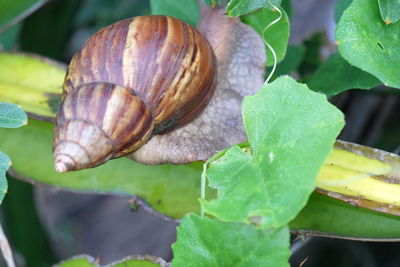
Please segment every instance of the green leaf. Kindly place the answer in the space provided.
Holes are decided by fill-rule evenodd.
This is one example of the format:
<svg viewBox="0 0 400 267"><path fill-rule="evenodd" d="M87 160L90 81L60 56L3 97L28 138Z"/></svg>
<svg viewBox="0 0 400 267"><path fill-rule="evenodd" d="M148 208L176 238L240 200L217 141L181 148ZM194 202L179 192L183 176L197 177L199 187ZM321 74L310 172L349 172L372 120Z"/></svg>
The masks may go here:
<svg viewBox="0 0 400 267"><path fill-rule="evenodd" d="M137 255L139 256L128 257L120 261L116 262L106 265L108 267L160 267L160 266L164 267L168 266L166 262L160 258L152 256L144 255L145 256ZM81 256L77 256L62 262L54 267L101 267L94 258L86 255Z"/></svg>
<svg viewBox="0 0 400 267"><path fill-rule="evenodd" d="M264 33L264 37L267 42L273 47L276 53L277 57L277 63L283 60L285 56L289 38L290 25L288 17L285 11L282 9L283 15L280 21L264 32L265 27L273 21L279 17L279 13L275 11L272 11L266 8L263 8L242 17L240 18L243 22L251 26L261 35ZM270 50L266 46L267 60L267 66L271 66L274 64L273 60L273 56Z"/></svg>
<svg viewBox="0 0 400 267"><path fill-rule="evenodd" d="M309 81L308 85L311 90L325 94L329 97L350 89L369 89L382 84L377 78L370 74L350 65L341 55L335 52L327 61L323 63Z"/></svg>
<svg viewBox="0 0 400 267"><path fill-rule="evenodd" d="M153 262L149 260L130 259L125 259L127 260L123 260L117 263L114 263L110 265L107 265L107 267L158 267L162 266L165 267L169 266L163 260L163 262L159 264L160 263ZM157 258L155 257L154 257L155 259Z"/></svg>
<svg viewBox="0 0 400 267"><path fill-rule="evenodd" d="M233 147L227 151L225 155L211 163L207 172L210 186L218 190L218 198L209 202L202 200L206 212L222 220L252 223L265 227L280 227L291 221L306 203L308 198L315 186L315 179L325 159L332 149L333 144L344 124L343 114L328 102L325 96L311 91L304 85L298 83L286 75L277 79L273 83L265 85L257 94L246 98L243 104L243 115L246 132L251 148L251 153L243 151L237 146Z"/></svg>
<svg viewBox="0 0 400 267"><path fill-rule="evenodd" d="M155 267L160 266L159 264L147 261L137 260L128 260L130 261L126 261L113 265L109 266L116 267Z"/></svg>
<svg viewBox="0 0 400 267"><path fill-rule="evenodd" d="M1 203L7 191L7 184L6 173L11 164L11 161L9 157L5 154L1 152L0 153L0 203Z"/></svg>
<svg viewBox="0 0 400 267"><path fill-rule="evenodd" d="M98 263L97 265L96 262L92 257L83 255L81 256L77 256L75 257L62 262L54 266L57 267L98 267Z"/></svg>
<svg viewBox="0 0 400 267"><path fill-rule="evenodd" d="M370 73L380 79L385 85L393 87L400 88L400 69L398 65L400 61L400 46L398 46L400 33L400 23L390 25L386 25L380 18L378 3L376 0L353 0L352 4L349 6L343 14L337 28L336 34L339 52L350 64Z"/></svg>
<svg viewBox="0 0 400 267"><path fill-rule="evenodd" d="M235 16L239 16L247 14L259 8L263 7L271 9L274 9L272 5L279 7L281 3L281 0L230 0L228 4L226 10L228 12L228 16L234 17Z"/></svg>
<svg viewBox="0 0 400 267"><path fill-rule="evenodd" d="M206 267L221 266L274 266L278 267L283 266L289 266L287 260L290 254L289 247L289 232L287 227L268 231L256 229L255 227L240 223L230 223L213 220L206 218L201 218L195 215L189 215L184 218L177 230L177 241L173 246L174 259L171 266L175 267L208 266Z"/></svg>
<svg viewBox="0 0 400 267"><path fill-rule="evenodd" d="M30 113L34 113L40 116L47 117L54 117L58 107L58 103L65 74L64 68L55 62L48 59L35 56L31 56L12 53L0 53L0 102L11 102L22 106L25 111Z"/></svg>
<svg viewBox="0 0 400 267"><path fill-rule="evenodd" d="M0 101L0 127L7 128L17 128L27 124L28 119L25 113L20 107L15 104L11 103L1 103Z"/></svg>
<svg viewBox="0 0 400 267"><path fill-rule="evenodd" d="M48 1L44 0L17 0L19 1L11 0L2 0L0 3L0 33L4 31L11 26L16 24L35 11L43 5L43 4Z"/></svg>
<svg viewBox="0 0 400 267"><path fill-rule="evenodd" d="M200 9L197 0L150 0L151 10L152 15L166 15L174 17L182 20L193 26L196 26L200 18Z"/></svg>
<svg viewBox="0 0 400 267"><path fill-rule="evenodd" d="M345 203L313 192L306 206L301 212L289 225L292 231L297 231L304 234L317 234L330 235L340 237L350 237L364 239L395 239L399 240L400 236L400 217L380 213L366 209L352 206Z"/></svg>
<svg viewBox="0 0 400 267"><path fill-rule="evenodd" d="M60 189L64 189L97 193L105 193L130 196L137 195L141 197L157 211L174 218L180 218L188 212L196 212L200 209L198 203L200 182L201 164L197 163L183 166L147 166L139 164L125 158L110 161L103 166L88 170L63 174L59 174L54 171L51 152L51 145L53 134L52 124L31 119L29 125L16 129L0 129L1 148L13 158L13 169L25 179L35 183L42 183L55 186ZM358 237L375 238L400 238L399 217L390 216L351 206L340 201L321 196L322 200L311 198L307 205L290 225L292 229L312 230L339 235L353 235ZM215 197L215 193L211 191L206 194L211 198ZM22 141L30 146L21 146Z"/></svg>
<svg viewBox="0 0 400 267"><path fill-rule="evenodd" d="M397 22L400 18L400 1L398 0L378 0L379 4L380 12L381 12L382 20L387 24L393 23Z"/></svg>
<svg viewBox="0 0 400 267"><path fill-rule="evenodd" d="M350 5L353 0L339 0L336 5L335 8L335 19L336 23L338 23L345 9Z"/></svg>
<svg viewBox="0 0 400 267"><path fill-rule="evenodd" d="M61 174L55 172L51 148L54 134L53 125L49 123L31 119L28 126L16 129L0 129L1 149L13 159L13 169L19 174L33 182L43 183L65 189L99 193L111 193L119 195L138 196L143 199L157 211L174 218L180 218L185 214L191 211L198 212L199 206L198 199L200 195L200 180L202 163L197 162L187 165L159 165L155 166L143 165L126 158L112 160L101 166L91 169ZM209 196L214 196L214 192L209 192Z"/></svg>

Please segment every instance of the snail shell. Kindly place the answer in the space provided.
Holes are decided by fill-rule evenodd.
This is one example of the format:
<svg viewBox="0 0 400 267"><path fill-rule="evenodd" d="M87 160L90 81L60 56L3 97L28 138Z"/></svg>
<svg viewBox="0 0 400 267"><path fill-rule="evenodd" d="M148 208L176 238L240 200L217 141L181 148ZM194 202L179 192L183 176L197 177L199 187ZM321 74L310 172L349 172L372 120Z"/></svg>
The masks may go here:
<svg viewBox="0 0 400 267"><path fill-rule="evenodd" d="M121 21L104 28L89 38L81 49L71 60L63 87L63 99L57 117L53 152L56 171L62 172L94 167L104 163L109 159L124 156L142 147L153 135L165 133L190 121L203 110L213 94L216 77L216 60L212 49L207 40L193 27L175 18L164 16L142 16Z"/></svg>

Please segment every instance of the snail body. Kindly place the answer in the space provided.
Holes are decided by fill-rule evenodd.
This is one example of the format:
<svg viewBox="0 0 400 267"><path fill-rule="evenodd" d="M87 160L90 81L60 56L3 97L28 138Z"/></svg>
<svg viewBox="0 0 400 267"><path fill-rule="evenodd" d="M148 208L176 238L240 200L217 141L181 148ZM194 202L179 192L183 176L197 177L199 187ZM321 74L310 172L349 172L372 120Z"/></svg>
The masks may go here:
<svg viewBox="0 0 400 267"><path fill-rule="evenodd" d="M216 61L214 53L208 42L196 29L177 19L165 16L142 16L121 21L104 28L89 38L81 49L72 59L63 86L63 99L57 117L53 152L56 170L62 172L98 166L110 159L127 155L140 148L154 135L166 133L191 121L203 110L213 94L216 80Z"/></svg>

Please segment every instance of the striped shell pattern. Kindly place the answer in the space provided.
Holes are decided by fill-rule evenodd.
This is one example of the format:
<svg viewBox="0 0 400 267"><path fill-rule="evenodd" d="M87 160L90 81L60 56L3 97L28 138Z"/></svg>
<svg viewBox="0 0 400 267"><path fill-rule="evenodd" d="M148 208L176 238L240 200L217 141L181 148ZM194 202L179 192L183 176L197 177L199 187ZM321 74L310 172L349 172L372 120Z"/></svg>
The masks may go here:
<svg viewBox="0 0 400 267"><path fill-rule="evenodd" d="M201 112L213 94L216 77L216 59L211 47L206 39L200 35L196 29L177 19L165 16L142 16L121 21L104 28L89 38L81 49L72 59L63 85L63 99L57 116L55 138L53 144L53 152L56 170L62 172L99 166L109 159L124 156L140 148L155 134L161 134L187 123Z"/></svg>

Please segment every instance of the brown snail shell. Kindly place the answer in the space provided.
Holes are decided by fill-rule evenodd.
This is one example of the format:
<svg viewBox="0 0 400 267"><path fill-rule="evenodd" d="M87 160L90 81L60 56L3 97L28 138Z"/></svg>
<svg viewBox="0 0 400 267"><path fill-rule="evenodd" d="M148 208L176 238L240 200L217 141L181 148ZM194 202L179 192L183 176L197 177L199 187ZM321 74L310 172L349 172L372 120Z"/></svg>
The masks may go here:
<svg viewBox="0 0 400 267"><path fill-rule="evenodd" d="M63 87L63 98L56 121L56 134L53 146L56 171L62 172L94 167L104 163L109 159L124 156L140 148L154 135L167 132L188 122L201 112L210 99L214 91L216 76L216 61L214 53L207 40L193 27L175 18L164 16L142 16L121 21L104 28L89 38L81 49L71 60Z"/></svg>

